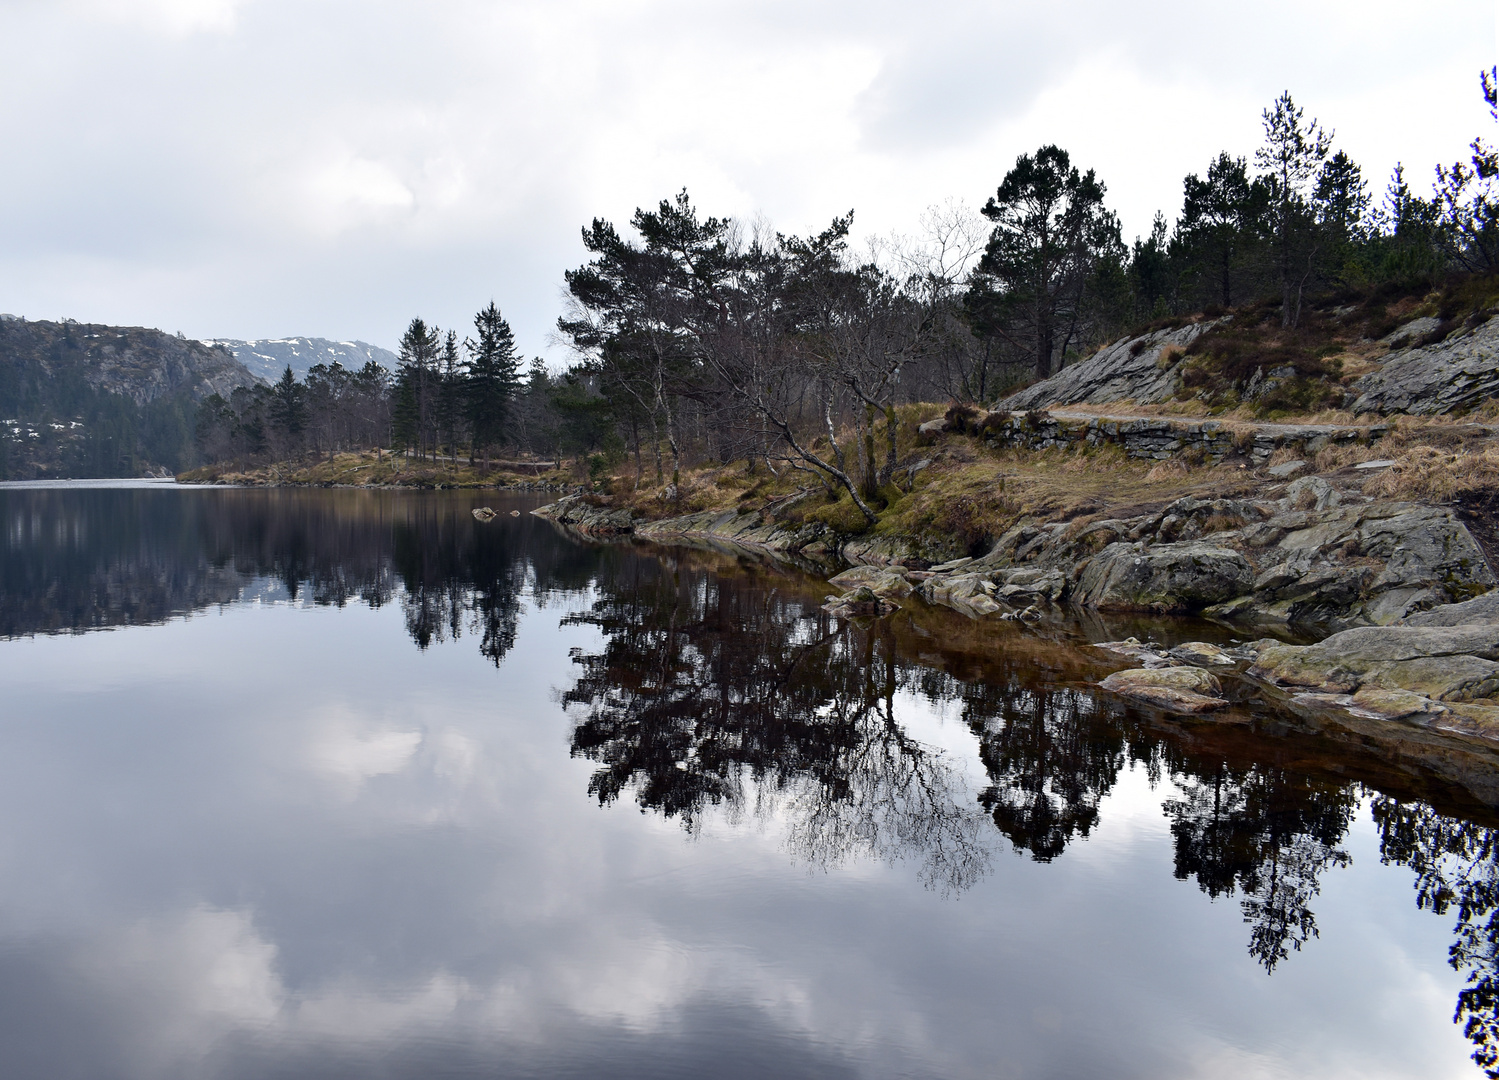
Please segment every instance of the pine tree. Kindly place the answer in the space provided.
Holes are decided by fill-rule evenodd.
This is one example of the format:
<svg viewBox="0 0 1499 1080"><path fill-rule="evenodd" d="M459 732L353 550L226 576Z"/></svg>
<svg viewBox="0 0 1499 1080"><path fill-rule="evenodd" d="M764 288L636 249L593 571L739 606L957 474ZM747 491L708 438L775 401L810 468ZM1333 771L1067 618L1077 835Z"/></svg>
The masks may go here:
<svg viewBox="0 0 1499 1080"><path fill-rule="evenodd" d="M294 443L303 431L306 411L305 406L304 389L297 381L291 368L289 364L275 386L271 407L271 416L274 424L286 437L289 443Z"/></svg>
<svg viewBox="0 0 1499 1080"><path fill-rule="evenodd" d="M471 457L482 452L487 470L490 450L505 434L513 400L520 386L520 363L511 329L492 300L474 319L477 337L465 342L471 357L467 379L467 407L472 443Z"/></svg>
<svg viewBox="0 0 1499 1080"><path fill-rule="evenodd" d="M438 402L438 421L441 437L448 449L451 461L456 464L457 445L465 417L466 372L459 351L456 333L451 330L446 333L440 364L440 388Z"/></svg>
<svg viewBox="0 0 1499 1080"><path fill-rule="evenodd" d="M415 317L401 339L393 421L394 439L397 444L417 450L418 456L424 456L435 422L438 375L437 367L441 341L437 327L428 328L422 319Z"/></svg>
<svg viewBox="0 0 1499 1080"><path fill-rule="evenodd" d="M1183 210L1177 229L1177 241L1189 269L1199 278L1204 293L1227 309L1241 298L1234 289L1246 256L1259 238L1270 195L1268 186L1261 180L1250 181L1245 158L1235 158L1223 151L1209 166L1205 180L1192 173L1185 178Z"/></svg>
<svg viewBox="0 0 1499 1080"><path fill-rule="evenodd" d="M1289 327L1298 323L1303 292L1312 272L1317 252L1313 230L1314 221L1307 195L1308 184L1317 176L1330 152L1333 132L1324 132L1315 120L1303 124L1304 110L1296 106L1287 90L1262 115L1266 138L1265 145L1256 152L1256 164L1266 172L1273 196L1274 241L1278 274L1282 292L1282 326Z"/></svg>

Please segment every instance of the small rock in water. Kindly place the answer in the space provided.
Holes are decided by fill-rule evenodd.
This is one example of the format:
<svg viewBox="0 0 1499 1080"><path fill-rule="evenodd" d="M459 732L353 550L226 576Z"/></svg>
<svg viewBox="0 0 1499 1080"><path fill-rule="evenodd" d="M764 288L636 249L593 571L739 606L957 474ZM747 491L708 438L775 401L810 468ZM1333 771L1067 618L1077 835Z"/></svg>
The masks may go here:
<svg viewBox="0 0 1499 1080"><path fill-rule="evenodd" d="M1270 476L1277 478L1289 478L1306 467L1308 463L1304 460L1294 460L1270 467L1267 471Z"/></svg>
<svg viewBox="0 0 1499 1080"><path fill-rule="evenodd" d="M1397 463L1394 459L1376 459L1355 464L1354 468L1360 470L1368 470L1391 467Z"/></svg>
<svg viewBox="0 0 1499 1080"><path fill-rule="evenodd" d="M481 522L487 522L496 517L496 512L492 509L488 507L475 508L471 511L474 518Z"/></svg>
<svg viewBox="0 0 1499 1080"><path fill-rule="evenodd" d="M1187 642L1173 648L1166 654L1172 658L1189 664L1223 666L1231 666L1235 664L1234 658L1217 646L1201 642Z"/></svg>
<svg viewBox="0 0 1499 1080"><path fill-rule="evenodd" d="M1224 707L1227 703L1221 696L1221 686L1211 673L1195 667L1175 667L1150 669L1132 669L1114 673L1099 684L1103 689L1172 711L1188 713L1200 713Z"/></svg>
<svg viewBox="0 0 1499 1080"><path fill-rule="evenodd" d="M510 511L510 516L517 517L521 516L519 511L514 509Z"/></svg>

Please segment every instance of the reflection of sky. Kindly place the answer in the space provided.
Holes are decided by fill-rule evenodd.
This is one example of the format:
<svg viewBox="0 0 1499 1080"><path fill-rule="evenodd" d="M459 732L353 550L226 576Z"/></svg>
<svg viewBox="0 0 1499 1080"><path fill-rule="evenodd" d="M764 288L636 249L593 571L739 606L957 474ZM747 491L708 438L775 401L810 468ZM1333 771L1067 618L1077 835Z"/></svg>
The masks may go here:
<svg viewBox="0 0 1499 1080"><path fill-rule="evenodd" d="M1473 1076L1466 1043L1449 1020L1459 981L1445 966L1449 922L1415 911L1408 871L1381 867L1366 812L1346 842L1354 866L1328 872L1315 907L1323 934L1268 978L1249 956L1237 901L1208 902L1193 883L1175 881L1161 790L1133 770L1105 800L1099 829L1048 866L1013 855L996 837L993 869L957 899L921 888L911 865L862 860L811 871L788 855L778 815L711 819L698 837L626 800L601 810L585 789L594 764L568 757L569 724L554 697L573 677L567 649L598 646L593 628L557 627L557 608L532 612L499 672L468 641L418 652L404 632L399 607L302 608L260 603L156 627L0 643L0 1072L8 1077L443 1076L481 1067L485 1075L1066 1076ZM899 704L915 736L945 749L970 787L983 782L974 747L956 716L906 697Z"/></svg>

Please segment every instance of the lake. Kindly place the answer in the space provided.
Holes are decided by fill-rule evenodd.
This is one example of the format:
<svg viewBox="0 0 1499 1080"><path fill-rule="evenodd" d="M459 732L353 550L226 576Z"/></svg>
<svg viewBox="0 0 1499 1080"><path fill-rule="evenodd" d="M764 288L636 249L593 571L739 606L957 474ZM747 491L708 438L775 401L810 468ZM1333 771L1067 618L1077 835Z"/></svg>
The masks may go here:
<svg viewBox="0 0 1499 1080"><path fill-rule="evenodd" d="M1027 627L975 622L913 603L886 620L845 622L823 614L824 581L744 553L582 542L527 514L542 499L476 492L274 491L77 483L0 486L0 1074L8 1078L515 1077L1478 1077L1469 1054L1499 1045L1499 772L1483 752L1395 727L1337 728L1245 700L1220 721L1182 721L1112 699L1092 686L1116 664L1081 643L1131 633L1200 638L1211 628L1089 619Z"/></svg>

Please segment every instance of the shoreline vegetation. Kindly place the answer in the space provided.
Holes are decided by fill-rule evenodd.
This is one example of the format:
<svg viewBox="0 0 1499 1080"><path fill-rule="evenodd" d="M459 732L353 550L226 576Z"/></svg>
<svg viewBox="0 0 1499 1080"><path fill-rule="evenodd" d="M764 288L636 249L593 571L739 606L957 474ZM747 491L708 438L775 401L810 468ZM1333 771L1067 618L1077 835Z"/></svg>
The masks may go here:
<svg viewBox="0 0 1499 1080"><path fill-rule="evenodd" d="M480 464L414 458L381 449L337 453L306 460L296 460L257 464L222 463L202 466L177 474L178 483L259 487L332 487L567 491L581 487L569 472L558 470L556 461L492 460L487 470Z"/></svg>

